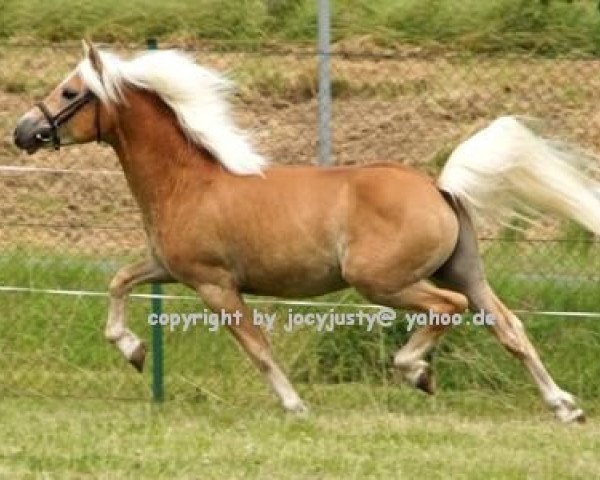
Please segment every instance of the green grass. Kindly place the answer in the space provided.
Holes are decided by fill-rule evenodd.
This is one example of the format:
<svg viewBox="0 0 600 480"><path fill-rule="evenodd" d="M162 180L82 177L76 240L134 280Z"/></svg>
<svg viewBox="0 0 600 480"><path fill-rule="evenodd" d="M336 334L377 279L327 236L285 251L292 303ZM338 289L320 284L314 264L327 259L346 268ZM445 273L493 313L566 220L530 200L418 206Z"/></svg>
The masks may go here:
<svg viewBox="0 0 600 480"><path fill-rule="evenodd" d="M312 414L303 419L288 416L257 398L246 399L243 405L233 407L211 400L196 404L171 402L160 408L138 402L26 399L0 398L0 427L0 477L13 479L54 478L63 480L95 478L106 479L276 478L281 479L306 478L333 479L393 478L530 479L596 478L600 467L600 458L597 453L600 446L599 423L594 418L585 425L565 426L556 424L536 408L537 400L529 397L520 400L520 412L507 407L500 396L484 396L474 391L432 400L409 390L392 389L368 390L352 385L325 388L307 395L313 406Z"/></svg>
<svg viewBox="0 0 600 480"><path fill-rule="evenodd" d="M543 54L573 52L600 53L600 15L595 1L568 2L561 0L498 0L493 2L445 0L428 1L410 0L393 1L387 0L337 0L332 2L332 33L335 41L368 36L370 45L388 47L406 43L427 46L457 47L477 51L504 51L525 50ZM189 1L130 0L126 8L118 0L57 0L52 2L7 0L0 5L0 37L49 41L76 40L87 34L101 41L142 41L151 35L166 40L195 41L205 39L251 42L292 41L313 42L316 34L316 2L312 0L247 0L239 2L213 0Z"/></svg>

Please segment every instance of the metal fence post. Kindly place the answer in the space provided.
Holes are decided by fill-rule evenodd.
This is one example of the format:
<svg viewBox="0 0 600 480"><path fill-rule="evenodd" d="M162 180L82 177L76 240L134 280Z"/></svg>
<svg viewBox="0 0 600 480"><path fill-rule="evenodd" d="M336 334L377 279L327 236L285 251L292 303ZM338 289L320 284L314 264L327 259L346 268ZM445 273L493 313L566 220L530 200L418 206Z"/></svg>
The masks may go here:
<svg viewBox="0 0 600 480"><path fill-rule="evenodd" d="M322 165L327 165L331 163L331 127L330 123L331 111L331 88L329 72L330 58L330 9L329 0L318 0L318 43L317 47L318 55L318 68L319 72L318 95L319 142L319 163Z"/></svg>
<svg viewBox="0 0 600 480"><path fill-rule="evenodd" d="M152 397L154 402L162 402L164 399L164 367L162 326L158 323L152 326ZM163 294L162 285L154 282L151 286L151 293L153 296L151 300L152 312L158 316L162 313L162 299L158 296ZM150 38L146 40L148 50L156 50L158 46L156 38Z"/></svg>

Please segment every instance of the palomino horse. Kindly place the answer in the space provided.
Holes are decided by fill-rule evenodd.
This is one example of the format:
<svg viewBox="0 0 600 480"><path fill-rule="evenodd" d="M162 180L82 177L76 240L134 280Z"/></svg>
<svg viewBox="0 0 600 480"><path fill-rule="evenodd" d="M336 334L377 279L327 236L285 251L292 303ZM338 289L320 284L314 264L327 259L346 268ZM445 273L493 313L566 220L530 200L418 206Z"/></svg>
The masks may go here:
<svg viewBox="0 0 600 480"><path fill-rule="evenodd" d="M502 343L523 362L532 375L546 403L561 421L581 420L584 416L571 394L559 388L544 367L517 317L497 298L486 281L473 226L462 199L449 188L442 192L431 179L416 171L393 164L340 168L294 167L267 167L232 122L222 92L228 85L224 79L174 51L151 52L127 62L86 44L86 58L50 95L21 118L15 130L16 145L30 154L45 146L103 141L115 148L131 190L141 210L150 253L146 260L124 267L114 277L109 287L110 303L105 335L138 370L142 368L146 351L138 336L125 327L125 299L136 285L151 282L180 282L193 289L212 310L243 314L240 323L229 326L231 332L264 375L288 411L304 412L304 404L272 357L268 341L260 328L255 326L241 294L248 293L290 297L312 296L352 286L373 302L392 307L433 308L440 312L463 312L467 307L492 313L496 320L492 328ZM409 383L428 391L433 389L432 375L422 355L432 341L419 334L397 353L394 362ZM429 277L444 283L453 290L440 289L426 282Z"/></svg>

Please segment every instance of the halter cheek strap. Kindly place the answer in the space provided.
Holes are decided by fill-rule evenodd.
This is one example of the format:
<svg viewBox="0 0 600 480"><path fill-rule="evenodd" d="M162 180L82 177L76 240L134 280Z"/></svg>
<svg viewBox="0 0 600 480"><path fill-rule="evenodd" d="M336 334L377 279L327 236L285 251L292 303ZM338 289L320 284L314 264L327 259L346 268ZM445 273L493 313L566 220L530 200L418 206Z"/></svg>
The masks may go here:
<svg viewBox="0 0 600 480"><path fill-rule="evenodd" d="M51 128L51 140L55 150L60 150L60 139L58 135L58 130L59 126L56 122L56 119L52 115L46 106L43 102L39 102L34 105L39 108L45 117L49 124Z"/></svg>
<svg viewBox="0 0 600 480"><path fill-rule="evenodd" d="M92 92L87 90L57 113L53 115L42 101L35 104L40 110L49 124L51 131L51 135L50 140L56 150L60 150L61 142L58 132L58 129L69 120L84 106L92 100L96 99L95 114L96 141L99 143L101 140L100 117L100 105L98 100Z"/></svg>

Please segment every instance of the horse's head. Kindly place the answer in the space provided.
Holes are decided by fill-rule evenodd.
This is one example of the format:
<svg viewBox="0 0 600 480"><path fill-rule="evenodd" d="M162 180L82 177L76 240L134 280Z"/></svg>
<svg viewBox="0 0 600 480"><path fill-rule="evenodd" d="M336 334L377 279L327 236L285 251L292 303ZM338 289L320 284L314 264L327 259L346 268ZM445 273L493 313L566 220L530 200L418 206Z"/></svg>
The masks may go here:
<svg viewBox="0 0 600 480"><path fill-rule="evenodd" d="M35 152L42 147L51 147L57 149L66 144L86 143L95 140L100 141L104 134L111 130L113 122L105 107L84 81L81 72L81 68L93 68L98 74L98 78L102 78L102 63L100 55L93 45L84 39L85 58L82 63L61 82L42 102L38 102L34 107L20 118L14 132L14 141L17 146L31 154Z"/></svg>
<svg viewBox="0 0 600 480"><path fill-rule="evenodd" d="M85 57L75 70L42 102L37 104L19 120L14 135L16 146L32 154L42 147L53 147L57 149L62 145L102 140L112 145L119 152L138 147L147 152L168 144L168 140L186 146L195 145L232 172L241 175L259 175L267 162L254 151L246 136L235 124L230 115L226 94L232 85L226 78L211 70L198 65L187 55L171 50L147 52L132 59L124 60L110 53L97 51L90 42L84 41ZM148 147L151 141L157 142L154 148Z"/></svg>

